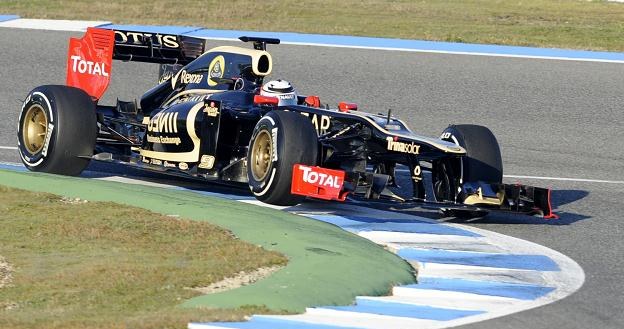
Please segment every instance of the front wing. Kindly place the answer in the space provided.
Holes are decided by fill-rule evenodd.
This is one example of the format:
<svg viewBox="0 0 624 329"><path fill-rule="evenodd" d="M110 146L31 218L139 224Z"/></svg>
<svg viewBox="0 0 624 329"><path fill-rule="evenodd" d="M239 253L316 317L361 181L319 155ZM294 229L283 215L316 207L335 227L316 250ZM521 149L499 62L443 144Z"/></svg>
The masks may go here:
<svg viewBox="0 0 624 329"><path fill-rule="evenodd" d="M500 211L542 216L546 219L555 219L559 217L553 213L551 202L551 189L542 188L518 184L491 184L483 182L468 182L463 184L455 202L440 202L432 198L404 200L400 203L406 206L413 205L445 210L466 211ZM344 201L350 192L344 185L345 171L330 169L314 166L314 167L295 164L293 170L291 193L308 197L325 200ZM384 193L380 193L378 199L390 199L396 202L397 198L384 198ZM370 199L370 193L364 193L364 199ZM371 185L369 189L375 188Z"/></svg>

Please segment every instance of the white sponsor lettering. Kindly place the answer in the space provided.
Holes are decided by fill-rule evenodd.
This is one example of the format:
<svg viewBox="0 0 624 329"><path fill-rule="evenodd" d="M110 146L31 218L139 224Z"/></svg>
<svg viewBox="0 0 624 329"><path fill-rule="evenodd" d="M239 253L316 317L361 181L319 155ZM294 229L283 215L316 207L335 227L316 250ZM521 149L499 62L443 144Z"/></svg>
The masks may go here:
<svg viewBox="0 0 624 329"><path fill-rule="evenodd" d="M158 81L159 85L160 84L164 82L167 81L173 77L173 73L171 72L167 72L162 75Z"/></svg>
<svg viewBox="0 0 624 329"><path fill-rule="evenodd" d="M49 122L46 136L44 141L44 145L42 151L42 156L47 156L49 145L53 129L54 129L54 125L50 123Z"/></svg>
<svg viewBox="0 0 624 329"><path fill-rule="evenodd" d="M277 149L278 148L277 139L278 128L273 128L271 132L272 138L272 143L273 145L272 150L273 156L272 158L272 162L274 162L278 160L278 156Z"/></svg>
<svg viewBox="0 0 624 329"><path fill-rule="evenodd" d="M69 58L73 61L72 64L72 72L86 73L92 75L96 75L108 77L109 75L105 68L105 63L101 63L84 60L79 56L73 55Z"/></svg>
<svg viewBox="0 0 624 329"><path fill-rule="evenodd" d="M162 44L167 47L172 48L178 48L180 47L178 42L177 41L177 37L174 35L164 35L162 38Z"/></svg>
<svg viewBox="0 0 624 329"><path fill-rule="evenodd" d="M194 74L188 73L186 70L182 70L180 74L180 82L183 83L187 84L192 83L200 83L202 79L203 75L199 74Z"/></svg>
<svg viewBox="0 0 624 329"><path fill-rule="evenodd" d="M204 100L209 98L209 95L202 95L198 96L183 96L176 100L171 103L171 105L173 105L188 102L193 102L204 101Z"/></svg>
<svg viewBox="0 0 624 329"><path fill-rule="evenodd" d="M303 181L307 183L313 184L317 184L321 186L336 188L341 188L340 177L323 173L315 172L312 167L302 166L300 164L299 168L303 171Z"/></svg>
<svg viewBox="0 0 624 329"><path fill-rule="evenodd" d="M156 136L152 136L148 135L147 137L147 141L151 143L168 144L173 144L177 145L181 144L181 139L178 137L170 137Z"/></svg>
<svg viewBox="0 0 624 329"><path fill-rule="evenodd" d="M317 131L321 132L325 132L330 126L330 118L329 116L321 115L320 118L315 113L312 118L312 123L315 127Z"/></svg>
<svg viewBox="0 0 624 329"><path fill-rule="evenodd" d="M163 35L159 34L153 35L150 33L128 32L124 31L115 31L115 41L118 43L131 43L141 45L145 43L146 39L151 39L152 43L156 46L163 46L169 48L179 48L180 46L176 36L174 35Z"/></svg>
<svg viewBox="0 0 624 329"><path fill-rule="evenodd" d="M418 165L416 166L415 166L413 170L413 174L412 179L416 181L418 181L422 180L421 173L422 175L422 170L420 166Z"/></svg>
<svg viewBox="0 0 624 329"><path fill-rule="evenodd" d="M331 117L324 115L322 115L312 114L312 118L311 121L317 131L317 133L324 133L330 128L331 122ZM302 112L300 113L305 116L310 117L310 113Z"/></svg>
<svg viewBox="0 0 624 329"><path fill-rule="evenodd" d="M177 124L178 112L173 113L166 113L164 114L160 113L151 118L147 128L148 128L148 132L167 133L177 133L178 131Z"/></svg>
<svg viewBox="0 0 624 329"><path fill-rule="evenodd" d="M205 169L212 169L214 165L215 159L215 157L210 155L202 155L200 161L200 165L199 163L198 168Z"/></svg>
<svg viewBox="0 0 624 329"><path fill-rule="evenodd" d="M387 149L393 151L412 154L419 154L419 150L420 146L412 142L410 144L402 142L394 141L394 137L388 137L386 138L387 142Z"/></svg>
<svg viewBox="0 0 624 329"><path fill-rule="evenodd" d="M214 106L214 102L210 102L212 103L209 105L207 103L203 111L203 112L207 114L207 116L214 117L216 117L219 113L218 108Z"/></svg>

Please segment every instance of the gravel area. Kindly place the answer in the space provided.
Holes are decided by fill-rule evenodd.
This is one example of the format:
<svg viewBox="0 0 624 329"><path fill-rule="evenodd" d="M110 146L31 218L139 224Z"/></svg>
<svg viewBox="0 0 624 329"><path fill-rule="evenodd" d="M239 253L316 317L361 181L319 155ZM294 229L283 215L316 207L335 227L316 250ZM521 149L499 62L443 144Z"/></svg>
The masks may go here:
<svg viewBox="0 0 624 329"><path fill-rule="evenodd" d="M270 267L263 267L248 273L244 271L239 272L237 275L222 280L214 283L206 287L196 287L190 289L206 294L210 294L224 291L237 288L243 286L256 282L268 276L282 268L282 266L274 266Z"/></svg>
<svg viewBox="0 0 624 329"><path fill-rule="evenodd" d="M10 283L12 278L12 268L10 264L1 256L0 257L0 288L2 288Z"/></svg>

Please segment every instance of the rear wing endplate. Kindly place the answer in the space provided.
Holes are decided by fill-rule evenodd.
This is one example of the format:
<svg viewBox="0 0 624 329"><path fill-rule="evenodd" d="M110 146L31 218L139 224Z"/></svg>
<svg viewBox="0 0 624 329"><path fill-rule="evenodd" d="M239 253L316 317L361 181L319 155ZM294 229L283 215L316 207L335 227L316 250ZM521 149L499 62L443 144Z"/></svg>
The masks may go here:
<svg viewBox="0 0 624 329"><path fill-rule="evenodd" d="M198 38L178 35L94 28L88 28L83 38L71 38L68 50L66 84L83 90L95 100L100 99L105 92L110 82L110 77L113 59L127 61L147 62L152 63L186 65L204 53L205 49L205 40Z"/></svg>

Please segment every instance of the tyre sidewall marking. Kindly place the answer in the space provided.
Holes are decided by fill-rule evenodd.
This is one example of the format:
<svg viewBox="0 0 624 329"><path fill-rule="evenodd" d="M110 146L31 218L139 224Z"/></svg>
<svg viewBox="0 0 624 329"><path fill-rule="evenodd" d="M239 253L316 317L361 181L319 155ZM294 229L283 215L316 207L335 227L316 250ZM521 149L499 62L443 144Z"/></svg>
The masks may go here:
<svg viewBox="0 0 624 329"><path fill-rule="evenodd" d="M37 91L33 91L26 99L22 107L20 114L20 119L18 123L18 146L22 160L30 167L37 167L46 159L48 152L53 145L53 137L55 132L54 117L52 107L52 103L44 93ZM22 145L23 125L25 110L30 108L34 104L41 106L44 110L48 119L48 124L46 136L42 150L42 151L31 156L24 148L25 146Z"/></svg>
<svg viewBox="0 0 624 329"><path fill-rule="evenodd" d="M264 180L257 182L249 172L250 168L248 168L248 181L251 191L257 196L262 196L269 191L274 179L277 167L279 165L278 160L279 156L278 153L280 137L279 136L280 131L276 124L275 119L268 115L258 121L253 133L250 144L252 144L259 132L263 130L268 131L271 137L272 144L272 160L268 169L271 173L266 176ZM251 155L251 148L248 154ZM253 161L251 158L249 161Z"/></svg>

